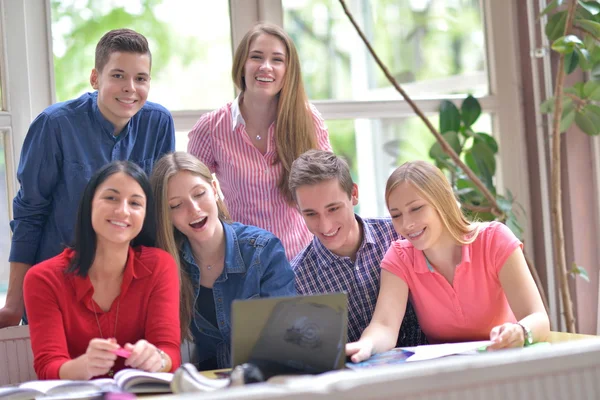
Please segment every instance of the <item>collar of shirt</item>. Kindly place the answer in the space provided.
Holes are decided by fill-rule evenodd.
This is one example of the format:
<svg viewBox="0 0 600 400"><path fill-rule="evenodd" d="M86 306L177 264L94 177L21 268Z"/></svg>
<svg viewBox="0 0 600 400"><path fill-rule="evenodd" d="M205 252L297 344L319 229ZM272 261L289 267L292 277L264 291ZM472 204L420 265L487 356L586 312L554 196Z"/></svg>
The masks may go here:
<svg viewBox="0 0 600 400"><path fill-rule="evenodd" d="M229 224L221 222L223 227L225 238L225 263L223 271L216 281L217 282L222 282L227 280L228 274L237 273L246 273L246 266L243 260L239 246L237 236L233 228ZM192 282L199 282L200 278L200 270L193 256L192 250L189 241L186 236L181 250L183 258L191 268L189 272L191 276Z"/></svg>
<svg viewBox="0 0 600 400"><path fill-rule="evenodd" d="M120 296L124 296L126 293L133 279L140 279L149 275L153 272L141 262L135 262L136 256L134 249L130 246L128 252L128 256L123 275ZM84 277L70 273L70 279L74 287L77 301L81 301L85 296L91 298L93 294L93 286L91 281L89 275ZM70 261L74 255L75 251L71 250L67 257ZM93 311L90 305L90 301L85 301L86 307Z"/></svg>
<svg viewBox="0 0 600 400"><path fill-rule="evenodd" d="M422 251L415 249L415 254L416 256L414 261L415 265L415 272L420 273L424 273L433 272L434 270ZM467 244L462 246L462 256L460 265L465 264L471 264L471 258L470 254L471 250L471 244ZM420 253L420 256L416 255Z"/></svg>
<svg viewBox="0 0 600 400"><path fill-rule="evenodd" d="M315 235L313 241L316 256L320 260L318 265L330 265L336 261L346 260L350 261L349 257L338 256L325 247ZM364 224L362 219L359 215L355 214L355 218L359 224L359 227L362 231L363 238L356 255L356 259L358 259L361 252L366 250L366 246L375 244L375 237L368 224Z"/></svg>
<svg viewBox="0 0 600 400"><path fill-rule="evenodd" d="M92 104L93 112L94 116L99 123L105 133L107 133L113 140L117 141L122 138L128 134L131 128L131 118L128 122L123 129L118 135L114 135L115 126L102 114L97 103L98 99L98 93L96 90L92 95L93 102Z"/></svg>
<svg viewBox="0 0 600 400"><path fill-rule="evenodd" d="M245 126L246 125L240 110L239 101L241 97L241 93L231 104L232 131L235 131L236 127L240 124Z"/></svg>

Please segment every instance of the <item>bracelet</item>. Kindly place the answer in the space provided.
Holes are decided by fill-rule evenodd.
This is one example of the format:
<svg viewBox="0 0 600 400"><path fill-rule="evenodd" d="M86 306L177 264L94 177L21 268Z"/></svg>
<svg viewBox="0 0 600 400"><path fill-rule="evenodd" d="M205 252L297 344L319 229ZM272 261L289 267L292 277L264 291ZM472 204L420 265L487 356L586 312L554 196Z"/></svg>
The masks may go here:
<svg viewBox="0 0 600 400"><path fill-rule="evenodd" d="M524 336L524 348L533 344L533 336L532 332L528 327L523 324L519 322L515 323L520 326L522 328Z"/></svg>
<svg viewBox="0 0 600 400"><path fill-rule="evenodd" d="M157 347L156 349L158 353L161 358L161 366L159 371L162 372L164 372L167 363L166 354L165 352Z"/></svg>

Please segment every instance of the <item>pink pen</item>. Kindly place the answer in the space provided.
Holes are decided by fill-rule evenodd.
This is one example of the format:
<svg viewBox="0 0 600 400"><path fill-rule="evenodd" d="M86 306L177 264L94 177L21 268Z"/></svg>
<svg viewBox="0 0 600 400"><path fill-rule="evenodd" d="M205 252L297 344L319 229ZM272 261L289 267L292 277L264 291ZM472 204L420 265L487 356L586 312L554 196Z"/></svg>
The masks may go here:
<svg viewBox="0 0 600 400"><path fill-rule="evenodd" d="M118 356L125 358L129 358L130 354L131 356L131 351L129 351L121 347L117 349L112 351L112 352Z"/></svg>

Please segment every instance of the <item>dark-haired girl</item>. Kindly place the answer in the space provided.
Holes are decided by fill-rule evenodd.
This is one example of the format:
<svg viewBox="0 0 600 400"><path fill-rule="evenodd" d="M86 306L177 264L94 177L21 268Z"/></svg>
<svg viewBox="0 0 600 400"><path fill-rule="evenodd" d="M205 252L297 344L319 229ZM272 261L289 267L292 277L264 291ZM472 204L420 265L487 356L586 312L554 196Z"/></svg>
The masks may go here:
<svg viewBox="0 0 600 400"><path fill-rule="evenodd" d="M140 168L131 162L118 161L108 164L95 173L84 190L76 221L74 246L65 249L62 253L31 268L26 275L24 285L24 299L29 318L32 350L34 354L34 367L39 379L75 379L84 380L113 373L126 366L152 372L175 370L180 364L179 299L179 285L178 270L172 257L167 253L154 247L155 218L153 200L148 178Z"/></svg>

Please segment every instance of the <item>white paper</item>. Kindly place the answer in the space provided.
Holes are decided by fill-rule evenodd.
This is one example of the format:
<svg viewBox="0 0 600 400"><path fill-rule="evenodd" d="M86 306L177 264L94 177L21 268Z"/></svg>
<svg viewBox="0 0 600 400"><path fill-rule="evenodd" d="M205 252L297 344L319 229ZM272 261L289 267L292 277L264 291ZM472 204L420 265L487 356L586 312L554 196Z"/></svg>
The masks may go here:
<svg viewBox="0 0 600 400"><path fill-rule="evenodd" d="M403 350L411 351L415 353L406 360L407 362L418 361L433 359L451 355L467 353L492 344L492 341L479 341L469 342L451 343L431 345L424 345L413 347L402 347Z"/></svg>

